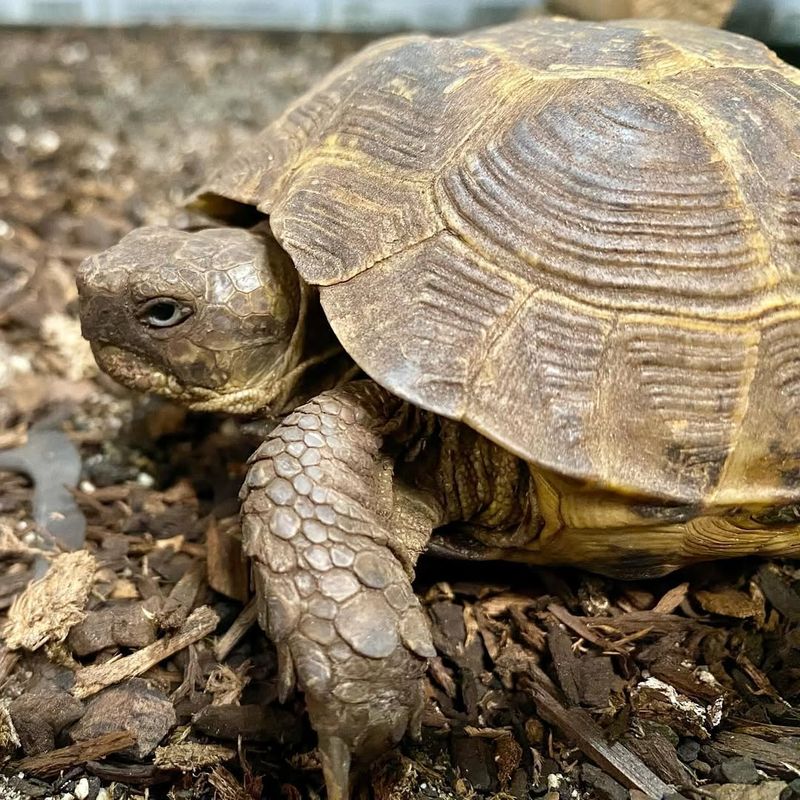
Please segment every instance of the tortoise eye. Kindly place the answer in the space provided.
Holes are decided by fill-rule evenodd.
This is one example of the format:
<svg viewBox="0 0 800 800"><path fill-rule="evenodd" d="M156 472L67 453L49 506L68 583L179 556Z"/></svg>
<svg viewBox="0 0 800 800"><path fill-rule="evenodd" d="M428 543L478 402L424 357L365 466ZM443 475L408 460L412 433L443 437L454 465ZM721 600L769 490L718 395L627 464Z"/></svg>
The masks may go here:
<svg viewBox="0 0 800 800"><path fill-rule="evenodd" d="M178 325L188 318L193 312L191 307L174 299L161 297L147 301L141 308L138 315L141 322L146 325L153 328L168 328Z"/></svg>

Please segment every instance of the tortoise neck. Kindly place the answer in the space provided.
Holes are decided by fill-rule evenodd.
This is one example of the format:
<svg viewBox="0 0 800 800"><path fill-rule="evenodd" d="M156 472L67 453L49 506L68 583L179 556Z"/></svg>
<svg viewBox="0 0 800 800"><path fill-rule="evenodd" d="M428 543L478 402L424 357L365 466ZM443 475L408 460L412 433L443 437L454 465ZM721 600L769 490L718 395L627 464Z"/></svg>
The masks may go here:
<svg viewBox="0 0 800 800"><path fill-rule="evenodd" d="M352 380L360 371L338 342L323 312L316 289L299 279L299 307L296 327L280 361L267 372L262 380L266 410L277 416L282 416L307 400L324 391Z"/></svg>

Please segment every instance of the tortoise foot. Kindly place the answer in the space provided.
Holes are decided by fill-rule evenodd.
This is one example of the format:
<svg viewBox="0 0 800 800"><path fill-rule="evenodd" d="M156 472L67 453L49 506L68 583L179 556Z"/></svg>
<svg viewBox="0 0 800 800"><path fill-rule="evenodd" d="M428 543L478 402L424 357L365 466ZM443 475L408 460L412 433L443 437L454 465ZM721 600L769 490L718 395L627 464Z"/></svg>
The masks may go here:
<svg viewBox="0 0 800 800"><path fill-rule="evenodd" d="M427 622L412 589L409 576L395 552L398 543L387 525L391 509L381 507L389 495L378 486L386 474L386 460L380 457L380 436L375 432L385 418L366 402L377 398L342 389L311 401L286 419L255 454L243 494L243 532L246 550L252 558L262 626L278 647L280 697L285 698L295 685L304 692L311 722L317 733L325 778L331 800L348 798L350 767L369 762L393 746L409 731L417 734L423 699L422 678L433 649Z"/></svg>

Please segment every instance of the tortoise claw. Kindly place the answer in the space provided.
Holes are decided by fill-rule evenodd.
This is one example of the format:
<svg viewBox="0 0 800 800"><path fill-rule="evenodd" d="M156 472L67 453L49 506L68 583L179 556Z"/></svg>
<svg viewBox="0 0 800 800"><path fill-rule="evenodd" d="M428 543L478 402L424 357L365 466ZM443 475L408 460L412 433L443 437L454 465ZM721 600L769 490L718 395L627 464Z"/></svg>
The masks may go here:
<svg viewBox="0 0 800 800"><path fill-rule="evenodd" d="M349 800L350 794L350 778L351 756L350 749L342 738L335 736L320 736L318 746L327 792L328 800Z"/></svg>

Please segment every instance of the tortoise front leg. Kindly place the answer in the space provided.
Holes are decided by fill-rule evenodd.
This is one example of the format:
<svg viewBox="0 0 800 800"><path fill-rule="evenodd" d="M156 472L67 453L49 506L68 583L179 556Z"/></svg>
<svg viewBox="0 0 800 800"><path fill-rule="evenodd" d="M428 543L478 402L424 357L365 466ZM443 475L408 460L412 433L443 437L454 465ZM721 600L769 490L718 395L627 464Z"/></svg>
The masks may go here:
<svg viewBox="0 0 800 800"><path fill-rule="evenodd" d="M329 800L348 798L351 753L360 759L370 759L394 745L408 729L417 734L423 699L422 679L428 658L435 654L426 620L411 587L409 572L442 514L435 502L402 486L393 477L393 460L382 452L382 433L401 417L404 403L370 382L360 382L329 391L300 407L272 432L253 457L243 492L243 532L246 551L253 561L261 624L278 648L280 697L284 700L296 682L304 692L311 721L317 733Z"/></svg>

